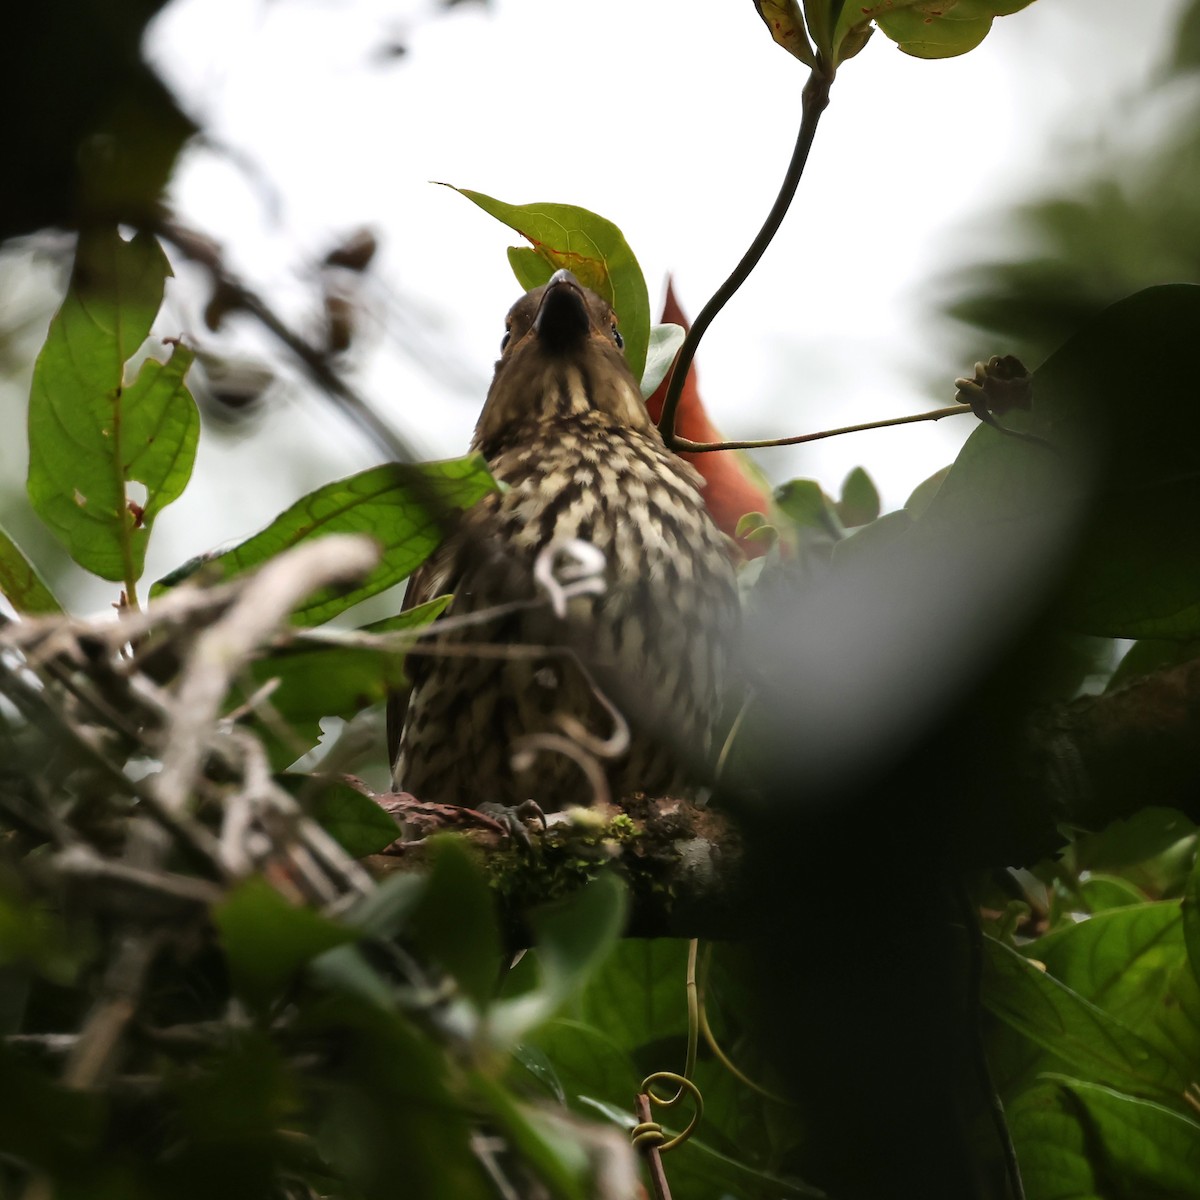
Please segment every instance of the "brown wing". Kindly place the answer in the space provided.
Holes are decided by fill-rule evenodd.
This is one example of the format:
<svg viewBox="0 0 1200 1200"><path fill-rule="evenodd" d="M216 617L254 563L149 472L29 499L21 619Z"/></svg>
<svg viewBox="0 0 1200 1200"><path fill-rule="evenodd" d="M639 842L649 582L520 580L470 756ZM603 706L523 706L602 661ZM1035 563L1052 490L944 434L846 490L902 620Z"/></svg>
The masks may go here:
<svg viewBox="0 0 1200 1200"><path fill-rule="evenodd" d="M460 538L451 536L411 575L401 608L403 612L452 591L452 579ZM387 740L389 765L394 767L396 760L412 687L421 671L421 657L406 660L406 673L410 686L402 690L390 692L387 699Z"/></svg>

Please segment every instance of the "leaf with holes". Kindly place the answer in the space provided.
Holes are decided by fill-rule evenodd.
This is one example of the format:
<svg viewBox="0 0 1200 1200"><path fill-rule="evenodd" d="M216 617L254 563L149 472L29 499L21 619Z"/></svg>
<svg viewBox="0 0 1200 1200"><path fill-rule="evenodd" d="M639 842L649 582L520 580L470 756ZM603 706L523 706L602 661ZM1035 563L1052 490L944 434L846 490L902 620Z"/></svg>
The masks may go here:
<svg viewBox="0 0 1200 1200"><path fill-rule="evenodd" d="M80 235L72 280L35 366L28 416L30 458L27 489L34 508L79 564L103 578L132 585L142 574L147 543L156 514L181 494L191 474L199 431L199 412L183 381L194 354L177 343L165 364L148 358L131 382L126 382L127 365L144 343L159 309L170 268L157 240L142 232L127 242L112 228ZM131 494L130 484L141 484L146 493Z"/></svg>

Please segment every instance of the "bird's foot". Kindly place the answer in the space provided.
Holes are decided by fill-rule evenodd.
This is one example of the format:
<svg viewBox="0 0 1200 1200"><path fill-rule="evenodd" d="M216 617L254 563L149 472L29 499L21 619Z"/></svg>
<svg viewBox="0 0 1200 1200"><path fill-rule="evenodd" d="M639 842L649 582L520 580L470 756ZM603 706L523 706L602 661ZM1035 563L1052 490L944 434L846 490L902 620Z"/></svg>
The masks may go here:
<svg viewBox="0 0 1200 1200"><path fill-rule="evenodd" d="M527 848L532 846L528 825L531 821L538 823L544 831L547 827L547 818L541 807L533 799L528 799L512 807L491 801L480 804L475 811L497 823L507 835L518 841Z"/></svg>

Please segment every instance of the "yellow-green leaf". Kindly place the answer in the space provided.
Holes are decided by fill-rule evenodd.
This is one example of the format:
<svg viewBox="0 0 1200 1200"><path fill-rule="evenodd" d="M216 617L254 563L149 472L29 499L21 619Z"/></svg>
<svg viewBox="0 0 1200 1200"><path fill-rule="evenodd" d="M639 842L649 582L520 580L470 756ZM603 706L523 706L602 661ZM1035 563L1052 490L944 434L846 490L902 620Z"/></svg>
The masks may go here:
<svg viewBox="0 0 1200 1200"><path fill-rule="evenodd" d="M815 65L815 53L806 32L804 18L797 0L755 0L755 5L774 41L810 68Z"/></svg>
<svg viewBox="0 0 1200 1200"><path fill-rule="evenodd" d="M508 204L473 190L453 188L485 211L526 238L532 246L511 248L508 257L519 283L527 290L545 283L557 269L568 268L580 282L610 303L615 310L625 343L625 356L636 379L641 379L645 365L650 332L650 313L648 292L640 266L618 226L584 208L558 203Z"/></svg>
<svg viewBox="0 0 1200 1200"><path fill-rule="evenodd" d="M30 561L6 533L0 528L0 591L19 613L39 615L62 613L61 606Z"/></svg>

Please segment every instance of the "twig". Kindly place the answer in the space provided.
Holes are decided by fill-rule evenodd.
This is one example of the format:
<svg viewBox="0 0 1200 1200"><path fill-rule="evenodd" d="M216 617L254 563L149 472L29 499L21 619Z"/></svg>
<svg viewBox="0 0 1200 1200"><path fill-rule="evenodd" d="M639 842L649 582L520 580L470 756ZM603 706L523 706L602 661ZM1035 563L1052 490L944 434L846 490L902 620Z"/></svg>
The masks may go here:
<svg viewBox="0 0 1200 1200"><path fill-rule="evenodd" d="M161 773L153 780L153 790L163 807L172 812L185 811L213 727L233 679L303 599L321 587L361 579L378 561L378 548L366 537L334 535L309 543L304 543L270 561L246 583L229 612L197 638L189 656L164 737Z"/></svg>
<svg viewBox="0 0 1200 1200"><path fill-rule="evenodd" d="M761 229L731 274L704 307L692 325L676 358L662 409L659 428L668 446L673 449L679 449L675 434L675 418L686 378L700 341L712 321L750 275L777 232L792 202L812 145L821 115L828 104L833 75L832 68L811 71L802 94L802 118L794 149L778 195Z"/></svg>
<svg viewBox="0 0 1200 1200"><path fill-rule="evenodd" d="M123 1034L134 1013L150 967L161 945L161 934L152 934L139 930L127 932L121 937L117 951L106 972L101 994L90 1011L76 1044L68 1055L62 1082L69 1087L84 1089L101 1083L115 1070Z"/></svg>
<svg viewBox="0 0 1200 1200"><path fill-rule="evenodd" d="M671 1195L658 1144L649 1140L642 1148L642 1152L645 1157L655 1200L670 1200ZM639 1124L646 1126L655 1125L649 1096L644 1092L639 1092L634 1101Z"/></svg>
<svg viewBox="0 0 1200 1200"><path fill-rule="evenodd" d="M221 887L200 878L138 867L106 859L85 845L77 843L56 855L52 861L53 868L60 874L83 880L115 884L135 892L168 901L173 907L206 908L220 899L223 893Z"/></svg>
<svg viewBox="0 0 1200 1200"><path fill-rule="evenodd" d="M761 449L796 445L848 434L914 423L940 420L946 417L972 413L972 405L959 404L923 413L869 422L806 434L780 438L753 440L725 440L717 442L696 442L680 437L675 437L672 444L674 449L689 453L706 453L730 450Z"/></svg>
<svg viewBox="0 0 1200 1200"><path fill-rule="evenodd" d="M220 861L216 839L184 811L163 806L155 789L132 779L100 750L83 732L46 700L45 696L22 677L19 671L0 660L0 689L13 701L26 717L51 734L65 738L94 767L100 770L119 791L138 800L182 842L202 857L215 863Z"/></svg>

